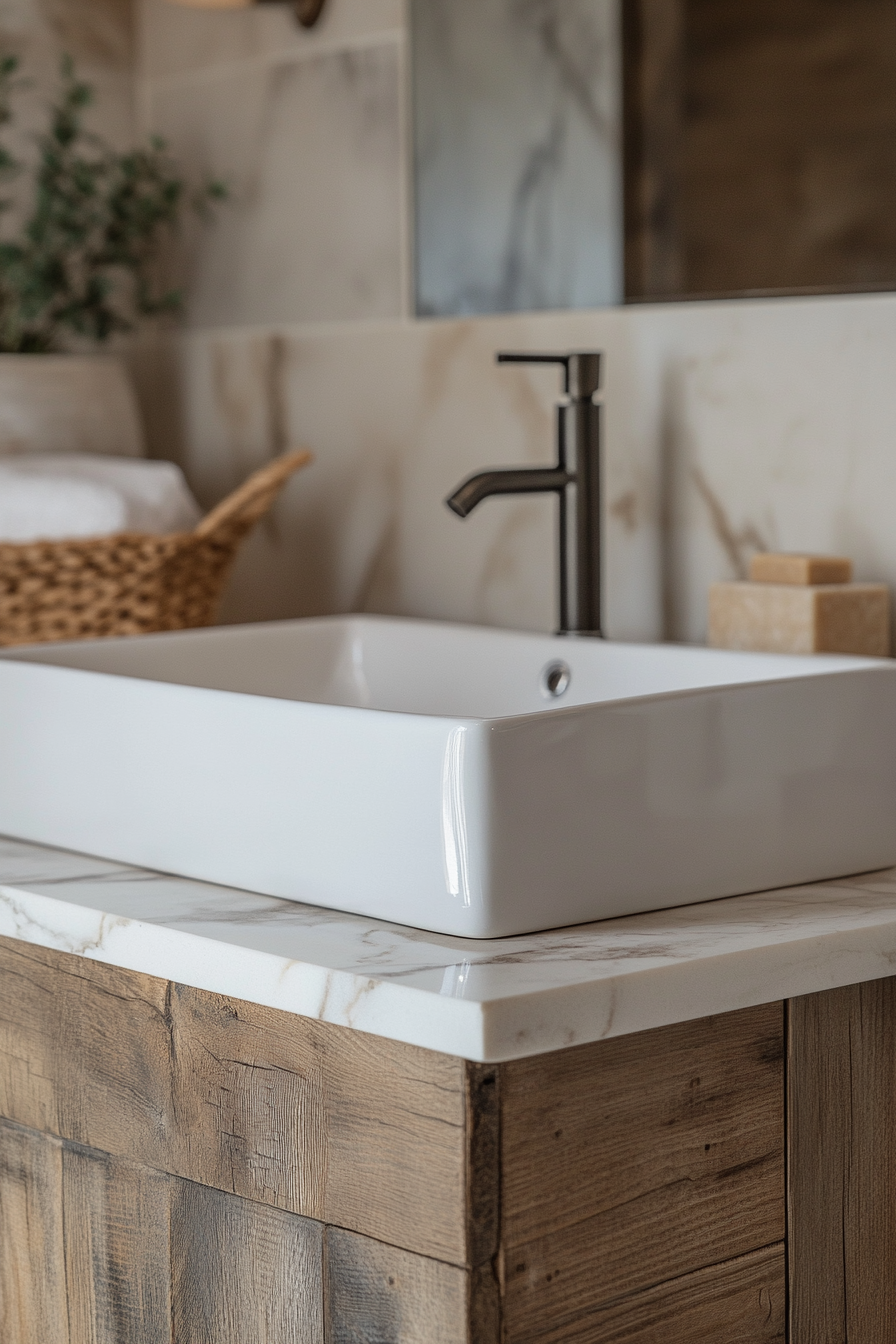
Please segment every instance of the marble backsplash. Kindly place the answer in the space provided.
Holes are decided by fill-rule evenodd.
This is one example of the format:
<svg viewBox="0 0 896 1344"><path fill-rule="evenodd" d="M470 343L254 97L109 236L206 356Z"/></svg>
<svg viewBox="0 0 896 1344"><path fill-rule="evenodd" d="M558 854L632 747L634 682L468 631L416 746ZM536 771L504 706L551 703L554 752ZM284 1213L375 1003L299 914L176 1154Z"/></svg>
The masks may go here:
<svg viewBox="0 0 896 1344"><path fill-rule="evenodd" d="M463 523L444 508L443 498L464 475L482 466L549 461L553 452L552 406L559 388L556 369L495 368L497 349L605 350L606 622L613 638L704 640L708 583L744 574L752 551L767 547L843 552L854 556L858 579L896 580L896 297L879 295L702 303L460 320L333 323L192 331L143 353L139 373L155 452L179 457L203 501L217 500L259 462L293 444L308 444L317 464L296 480L240 561L223 613L228 621L362 609L549 631L555 623L554 501L544 498L489 500Z"/></svg>
<svg viewBox="0 0 896 1344"><path fill-rule="evenodd" d="M704 640L707 587L714 579L745 577L749 556L757 549L805 550L850 555L855 561L857 580L883 580L896 587L896 296L881 295L696 304L631 312L643 338L639 345L643 384L655 388L658 412L655 429L662 494L664 629L675 639Z"/></svg>
<svg viewBox="0 0 896 1344"><path fill-rule="evenodd" d="M552 407L560 387L558 369L495 368L494 351L504 347L608 346L624 321L622 313L608 312L446 322L355 323L188 333L163 358L157 349L143 364L142 378L155 448L169 455L173 443L201 499L211 503L256 465L289 445L308 444L317 462L289 487L271 519L252 539L231 587L224 615L228 620L361 609L549 630L555 622L555 502L548 498L490 501L463 523L444 506L443 499L462 477L485 464L550 461L555 451ZM655 584L642 578L656 570L656 532L648 525L651 469L628 430L620 425L619 451L608 453L611 588L628 634L656 628ZM167 393L154 397L151 389L171 377L171 360L180 379L180 429L171 423ZM624 398L625 365L619 360L608 378ZM152 405L164 411L155 429Z"/></svg>

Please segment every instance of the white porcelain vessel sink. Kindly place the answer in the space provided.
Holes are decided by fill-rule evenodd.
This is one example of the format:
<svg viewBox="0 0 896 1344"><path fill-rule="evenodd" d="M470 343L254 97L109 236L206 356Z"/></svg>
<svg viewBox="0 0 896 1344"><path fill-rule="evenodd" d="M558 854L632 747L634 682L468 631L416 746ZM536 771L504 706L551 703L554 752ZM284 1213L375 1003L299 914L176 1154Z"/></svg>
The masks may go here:
<svg viewBox="0 0 896 1344"><path fill-rule="evenodd" d="M896 665L888 660L743 654L673 646L637 646L372 617L343 617L9 650L0 659L0 833L450 934L495 937L830 877L896 864Z"/></svg>

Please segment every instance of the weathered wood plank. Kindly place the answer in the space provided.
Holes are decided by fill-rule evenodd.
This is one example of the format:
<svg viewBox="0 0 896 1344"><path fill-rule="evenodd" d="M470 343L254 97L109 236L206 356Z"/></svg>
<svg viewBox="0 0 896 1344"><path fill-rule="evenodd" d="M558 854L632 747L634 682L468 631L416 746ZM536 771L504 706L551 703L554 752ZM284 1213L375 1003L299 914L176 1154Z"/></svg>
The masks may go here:
<svg viewBox="0 0 896 1344"><path fill-rule="evenodd" d="M677 1276L710 1263L714 1254L727 1257L729 1251L753 1247L763 1228L774 1219L779 1233L783 1231L784 1190L779 1154L753 1162L737 1175L702 1178L674 1177L669 1186L595 1217L506 1251L505 1318L512 1339L538 1340L561 1319L570 1325L591 1315L596 1305L664 1281L670 1270Z"/></svg>
<svg viewBox="0 0 896 1344"><path fill-rule="evenodd" d="M67 1312L62 1207L62 1146L57 1140L0 1120L0 1339L5 1344L70 1344ZM82 1344L76 1338L71 1344Z"/></svg>
<svg viewBox="0 0 896 1344"><path fill-rule="evenodd" d="M667 1295L695 1331L702 1328L699 1270L741 1258L717 1280L719 1320L730 1333L755 1317L738 1277L754 1249L781 1241L783 1226L783 1010L775 1005L499 1066L480 1066L18 943L0 944L0 1015L7 1024L0 1046L10 1105L64 1137L63 1185L73 1344L164 1340L167 1317L175 1323L174 1344L306 1338L313 1344L488 1344L604 1338L599 1329L647 1331L649 1302L663 1321Z"/></svg>
<svg viewBox="0 0 896 1344"><path fill-rule="evenodd" d="M163 1166L157 1159L168 1140L168 1122L172 1108L167 1072L158 1065L168 1050L168 1029L165 1017L166 982L10 939L0 937L0 1113L21 1123L86 1145L115 1150L91 1139L97 1117L119 1116L119 1127L132 1130L131 1145L152 1165Z"/></svg>
<svg viewBox="0 0 896 1344"><path fill-rule="evenodd" d="M643 1197L678 1180L719 1182L719 1178L772 1154L783 1160L783 1005L776 1003L522 1060L505 1065L501 1080L504 1239L514 1246ZM783 1205L759 1230L760 1246L778 1240L782 1230Z"/></svg>
<svg viewBox="0 0 896 1344"><path fill-rule="evenodd" d="M462 1263L466 1257L464 1194L466 1159L465 1077L463 1061L276 1011L173 985L171 995L172 1040L175 1056L174 1103L186 1144L179 1166L180 1174L429 1255Z"/></svg>
<svg viewBox="0 0 896 1344"><path fill-rule="evenodd" d="M7 939L0 941L0 1077L8 1080L1 1102L19 1121L104 1152L458 1264L468 1263L466 1066L461 1060L196 990Z"/></svg>
<svg viewBox="0 0 896 1344"><path fill-rule="evenodd" d="M319 1223L190 1182L176 1181L173 1188L171 1218L172 1344L285 1344L294 1340L306 1344L325 1344L322 1269L323 1229Z"/></svg>
<svg viewBox="0 0 896 1344"><path fill-rule="evenodd" d="M538 1333L513 1333L508 1336L510 1344L613 1344L771 1344L786 1338L785 1250L782 1243L692 1273L607 1304L572 1321L557 1322Z"/></svg>
<svg viewBox="0 0 896 1344"><path fill-rule="evenodd" d="M791 1336L795 1344L862 1344L891 1339L896 1318L896 1165L896 979L891 978L790 1000L788 1015L788 1175Z"/></svg>
<svg viewBox="0 0 896 1344"><path fill-rule="evenodd" d="M623 7L625 58L626 289L629 299L766 290L884 287L896 281L896 10L890 0L787 0L627 0Z"/></svg>
<svg viewBox="0 0 896 1344"><path fill-rule="evenodd" d="M785 1204L784 1179L783 1008L776 1004L513 1063L502 1070L502 1199L505 1327L511 1340L536 1340L565 1320L569 1325L589 1317L601 1304L783 1240Z"/></svg>
<svg viewBox="0 0 896 1344"><path fill-rule="evenodd" d="M171 1180L167 1176L78 1146L64 1145L62 1195L65 1232L66 1283L72 1344L170 1344L169 1208Z"/></svg>
<svg viewBox="0 0 896 1344"><path fill-rule="evenodd" d="M290 1344L468 1344L472 1272L269 1206L204 1186L2 1121L0 1125L0 1340L5 1344ZM479 1338L498 1344L498 1333Z"/></svg>
<svg viewBox="0 0 896 1344"><path fill-rule="evenodd" d="M56 1000L58 985L48 972L45 959L29 955L28 945L0 939L0 1115L36 1130L58 1133L58 1089L54 1075L54 1063L57 1047L55 1032L58 1015ZM21 954L14 950L20 947L24 950Z"/></svg>
<svg viewBox="0 0 896 1344"><path fill-rule="evenodd" d="M847 6L823 0L751 0L687 0L682 103L679 216L683 276L689 293L812 287L854 288L896 282L896 9L890 0L851 0Z"/></svg>
<svg viewBox="0 0 896 1344"><path fill-rule="evenodd" d="M468 1324L469 1271L419 1256L330 1226L325 1232L327 1323L327 1344L468 1344ZM498 1344L497 1334L489 1344Z"/></svg>
<svg viewBox="0 0 896 1344"><path fill-rule="evenodd" d="M623 151L625 212L625 291L627 298L660 297L683 291L682 258L678 226L678 200L681 188L679 153L682 115L681 82L684 57L684 0L627 0L622 9L624 80Z"/></svg>

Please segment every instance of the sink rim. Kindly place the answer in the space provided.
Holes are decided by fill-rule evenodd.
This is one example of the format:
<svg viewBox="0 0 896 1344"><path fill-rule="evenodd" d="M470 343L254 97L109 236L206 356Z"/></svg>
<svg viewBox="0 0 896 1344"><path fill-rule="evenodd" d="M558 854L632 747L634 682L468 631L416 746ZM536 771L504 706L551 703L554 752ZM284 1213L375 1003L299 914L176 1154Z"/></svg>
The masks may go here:
<svg viewBox="0 0 896 1344"><path fill-rule="evenodd" d="M0 662L25 664L65 672L168 687L226 697L247 697L326 711L440 721L469 726L513 724L570 714L702 696L714 692L794 683L862 671L896 672L896 658L829 653L813 654L786 654L720 649L682 643L603 640L423 618L367 613L336 614L128 635L78 641L58 641L0 648ZM344 701L275 694L265 690L226 688L127 670L84 667L64 659L66 652L102 653L136 643L173 643L207 637L244 640L256 632L304 627L344 627L347 631L367 625L434 630L510 642L522 639L543 642L546 647L587 648L590 644L622 651L647 651L652 657L667 651L673 658L695 654L706 662L754 661L768 667L769 662L783 663L791 670L779 676L767 675L565 703L559 700L547 701L536 709L493 714L460 713L352 704Z"/></svg>

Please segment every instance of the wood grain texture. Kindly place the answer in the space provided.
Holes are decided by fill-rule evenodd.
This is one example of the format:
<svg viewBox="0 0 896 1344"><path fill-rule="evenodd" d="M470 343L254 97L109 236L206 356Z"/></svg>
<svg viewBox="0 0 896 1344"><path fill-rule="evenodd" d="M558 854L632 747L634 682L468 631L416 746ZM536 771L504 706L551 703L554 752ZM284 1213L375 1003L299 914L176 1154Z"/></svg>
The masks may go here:
<svg viewBox="0 0 896 1344"><path fill-rule="evenodd" d="M788 1134L791 1337L796 1344L864 1344L892 1339L896 1317L896 1164L896 980L891 978L795 999L788 1006Z"/></svg>
<svg viewBox="0 0 896 1344"><path fill-rule="evenodd" d="M784 1182L783 1006L775 1004L512 1063L502 1069L502 1201L505 1328L513 1341L541 1340L550 1332L590 1318L600 1305L783 1240L785 1205Z"/></svg>
<svg viewBox="0 0 896 1344"><path fill-rule="evenodd" d="M62 1213L64 1225L66 1289L71 1340L77 1344L170 1344L169 1237L169 1179L161 1173L131 1165L82 1147L65 1144L62 1159Z"/></svg>
<svg viewBox="0 0 896 1344"><path fill-rule="evenodd" d="M331 1226L325 1232L327 1323L327 1344L425 1344L468 1344L469 1272L400 1250Z"/></svg>
<svg viewBox="0 0 896 1344"><path fill-rule="evenodd" d="M59 1142L0 1120L0 1339L5 1344L70 1344L66 1300L65 1255L63 1240L62 1194L62 1146Z"/></svg>
<svg viewBox="0 0 896 1344"><path fill-rule="evenodd" d="M640 1339L675 1310L699 1332L714 1291L719 1321L733 1341L776 1320L776 1307L757 1317L753 1253L783 1238L783 1008L774 1005L497 1066L477 1065L16 942L0 942L0 1103L13 1113L38 1177L8 1178L14 1207L28 1198L44 1209L43 1259L65 1265L71 1327L64 1344L160 1344L170 1337L173 1344L292 1344L528 1344L550 1339ZM776 1304L771 1288L766 1265L760 1290Z"/></svg>
<svg viewBox="0 0 896 1344"><path fill-rule="evenodd" d="M625 291L627 298L656 297L681 293L683 285L682 256L679 236L678 211L681 182L680 154L682 113L681 94L684 34L684 0L626 0L622 7L623 47L623 167L625 214Z"/></svg>
<svg viewBox="0 0 896 1344"><path fill-rule="evenodd" d="M34 1129L57 1133L59 1129L58 1092L53 1065L58 1045L55 1035L58 1019L58 1005L54 1003L58 986L43 960L29 956L26 945L0 938L0 1115ZM24 954L15 954L11 949L24 948ZM13 955L5 954L7 947Z"/></svg>
<svg viewBox="0 0 896 1344"><path fill-rule="evenodd" d="M629 298L777 291L884 288L896 285L896 9L890 0L751 0L633 0L625 5L626 93L626 291Z"/></svg>
<svg viewBox="0 0 896 1344"><path fill-rule="evenodd" d="M0 1338L4 1344L326 1344L468 1344L470 1272L294 1214L0 1121Z"/></svg>
<svg viewBox="0 0 896 1344"><path fill-rule="evenodd" d="M467 1064L466 1090L469 1155L467 1174L467 1215L471 1230L470 1260L474 1264L479 1264L491 1258L497 1252L500 1236L500 1170L501 1080L502 1070L500 1066Z"/></svg>
<svg viewBox="0 0 896 1344"><path fill-rule="evenodd" d="M322 1268L323 1228L319 1223L190 1182L178 1181L173 1184L171 1219L171 1266L172 1334L175 1344L291 1344L324 1344L325 1332Z"/></svg>
<svg viewBox="0 0 896 1344"><path fill-rule="evenodd" d="M177 1063L172 1072L173 1104L184 1139L177 1173L441 1259L464 1263L468 1252L463 1195L466 1177L465 1073L462 1061L417 1048L238 1001L224 999L174 985L168 995L171 1046Z"/></svg>
<svg viewBox="0 0 896 1344"><path fill-rule="evenodd" d="M785 1250L782 1243L693 1273L607 1304L573 1322L548 1327L539 1335L513 1336L513 1341L535 1339L541 1344L769 1344L786 1338Z"/></svg>
<svg viewBox="0 0 896 1344"><path fill-rule="evenodd" d="M680 231L683 271L690 292L859 286L896 283L896 9L890 0L851 0L846 6L826 0L750 0L687 0L685 76L682 95L685 112L681 159Z"/></svg>
<svg viewBox="0 0 896 1344"><path fill-rule="evenodd" d="M122 1158L456 1264L468 1264L466 1075L464 1061L292 1015L225 998L12 940L0 939L0 1111L21 1123Z"/></svg>

